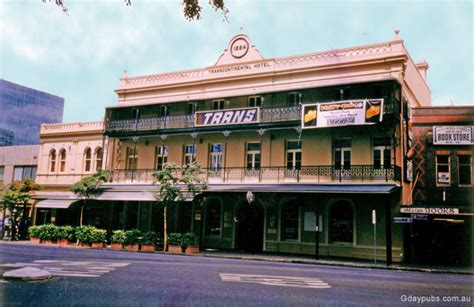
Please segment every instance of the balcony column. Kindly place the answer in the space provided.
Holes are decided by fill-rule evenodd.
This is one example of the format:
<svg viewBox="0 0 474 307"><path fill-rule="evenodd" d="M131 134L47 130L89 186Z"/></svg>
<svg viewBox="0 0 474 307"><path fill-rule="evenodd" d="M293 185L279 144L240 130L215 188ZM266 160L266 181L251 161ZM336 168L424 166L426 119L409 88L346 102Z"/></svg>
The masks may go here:
<svg viewBox="0 0 474 307"><path fill-rule="evenodd" d="M266 129L261 128L256 132L259 134L260 138L260 166L258 171L259 175L258 178L258 182L261 182L261 175L262 163L263 157L262 159L263 140L263 136L266 131Z"/></svg>
<svg viewBox="0 0 474 307"><path fill-rule="evenodd" d="M225 139L224 148L223 167L223 173L224 171L223 178L223 182L225 182L226 169L226 165L227 147L227 139L231 132L227 130L226 130L222 132L224 136Z"/></svg>

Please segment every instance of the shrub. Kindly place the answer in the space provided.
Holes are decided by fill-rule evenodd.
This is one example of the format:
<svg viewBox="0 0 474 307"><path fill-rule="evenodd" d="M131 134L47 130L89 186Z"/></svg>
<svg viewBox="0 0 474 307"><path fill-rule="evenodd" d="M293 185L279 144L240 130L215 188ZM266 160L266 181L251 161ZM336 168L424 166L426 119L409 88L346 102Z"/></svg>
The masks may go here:
<svg viewBox="0 0 474 307"><path fill-rule="evenodd" d="M124 244L131 245L135 244L139 244L141 239L142 239L142 233L140 230L136 229L132 229L125 232L125 237Z"/></svg>
<svg viewBox="0 0 474 307"><path fill-rule="evenodd" d="M102 243L106 241L106 239L107 231L103 229L99 229L95 228L96 229L93 229L91 234L90 241L92 243Z"/></svg>
<svg viewBox="0 0 474 307"><path fill-rule="evenodd" d="M114 230L112 233L111 239L111 243L125 244L124 243L126 238L126 234L124 230Z"/></svg>
<svg viewBox="0 0 474 307"><path fill-rule="evenodd" d="M59 228L59 227L53 224L44 224L46 225L42 225L38 226L38 230L39 232L38 237L43 240L49 240L53 241L58 239L60 235Z"/></svg>
<svg viewBox="0 0 474 307"><path fill-rule="evenodd" d="M86 225L87 226L81 226L76 228L75 234L78 241L85 243L92 243L93 233L96 228L94 226L90 226Z"/></svg>
<svg viewBox="0 0 474 307"><path fill-rule="evenodd" d="M58 239L66 239L72 242L75 241L75 230L73 226L71 226L67 225L69 226L64 226L58 227Z"/></svg>
<svg viewBox="0 0 474 307"><path fill-rule="evenodd" d="M168 244L171 245L181 245L182 243L182 234L180 233L170 233L170 235L168 237Z"/></svg>
<svg viewBox="0 0 474 307"><path fill-rule="evenodd" d="M193 233L191 232L183 234L182 238L182 242L181 244L183 248L186 248L188 246L199 246L199 237Z"/></svg>
<svg viewBox="0 0 474 307"><path fill-rule="evenodd" d="M152 231L148 231L143 234L142 242L141 243L145 245L158 245L159 243L159 237L156 232Z"/></svg>
<svg viewBox="0 0 474 307"><path fill-rule="evenodd" d="M29 235L31 238L35 238L39 239L40 237L40 226L32 226L30 227L29 227L28 231Z"/></svg>

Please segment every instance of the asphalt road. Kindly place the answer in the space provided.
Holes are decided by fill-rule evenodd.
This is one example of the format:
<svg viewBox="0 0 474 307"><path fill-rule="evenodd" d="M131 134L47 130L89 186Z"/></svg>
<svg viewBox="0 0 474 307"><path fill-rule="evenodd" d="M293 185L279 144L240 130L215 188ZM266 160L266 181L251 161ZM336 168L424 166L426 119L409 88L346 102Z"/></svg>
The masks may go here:
<svg viewBox="0 0 474 307"><path fill-rule="evenodd" d="M474 298L473 288L474 276L464 275L390 271L313 265L281 263L173 255L137 253L128 252L10 244L0 243L0 273L29 265L50 270L56 277L48 281L30 282L0 279L0 306L21 305L70 305L75 304L92 305L161 305L188 304L223 305L313 305L321 304L334 305L401 305L418 304L416 300L430 306L438 300L440 305L462 305L452 300L470 298L471 302L464 305L472 305Z"/></svg>

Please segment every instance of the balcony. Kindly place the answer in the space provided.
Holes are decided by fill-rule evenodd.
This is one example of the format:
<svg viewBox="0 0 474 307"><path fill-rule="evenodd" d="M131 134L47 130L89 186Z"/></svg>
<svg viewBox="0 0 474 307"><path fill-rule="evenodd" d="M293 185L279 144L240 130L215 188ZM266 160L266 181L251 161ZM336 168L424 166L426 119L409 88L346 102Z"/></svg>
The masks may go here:
<svg viewBox="0 0 474 307"><path fill-rule="evenodd" d="M108 121L106 127L106 133L127 132L161 130L195 128L195 114L190 115L181 115L162 117L144 118L137 120L124 120ZM294 106L290 107L284 107L262 108L260 110L260 123L272 123L292 121L296 121L300 120L300 106Z"/></svg>
<svg viewBox="0 0 474 307"><path fill-rule="evenodd" d="M389 168L376 168L372 165L353 165L348 169L341 169L334 166L302 166L301 169L289 169L285 167L262 167L259 169L249 169L241 167L230 167L218 169L204 169L202 176L209 184L220 184L225 183L232 184L273 183L336 183L340 182L349 183L392 182L400 180L400 168L396 166L392 166ZM139 169L135 170L114 170L111 175L110 183L151 184L156 180L153 176L155 170L151 169Z"/></svg>

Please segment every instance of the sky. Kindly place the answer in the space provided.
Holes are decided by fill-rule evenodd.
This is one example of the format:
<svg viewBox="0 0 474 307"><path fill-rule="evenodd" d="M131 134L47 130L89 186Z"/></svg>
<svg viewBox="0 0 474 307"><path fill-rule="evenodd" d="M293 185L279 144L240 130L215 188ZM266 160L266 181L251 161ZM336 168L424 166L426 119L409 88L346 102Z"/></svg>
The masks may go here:
<svg viewBox="0 0 474 307"><path fill-rule="evenodd" d="M130 76L185 70L213 65L224 50L233 36L240 33L246 33L264 58L273 58L390 41L394 36L394 30L398 29L408 51L415 62L426 60L430 67L428 71L428 85L432 91L432 105L474 105L473 59L474 53L473 18L474 14L473 1L396 0L343 0L225 0L229 11L228 20L210 8L207 0L200 0L203 10L201 21L187 21L182 14L181 0L132 0L132 6L126 6L122 0L64 0L69 10L67 15L51 2L44 3L40 0L0 0L0 77L6 80L54 94L65 98L64 122L92 121L104 118L104 107L116 104L117 100L114 90L118 87L120 78L126 69Z"/></svg>

